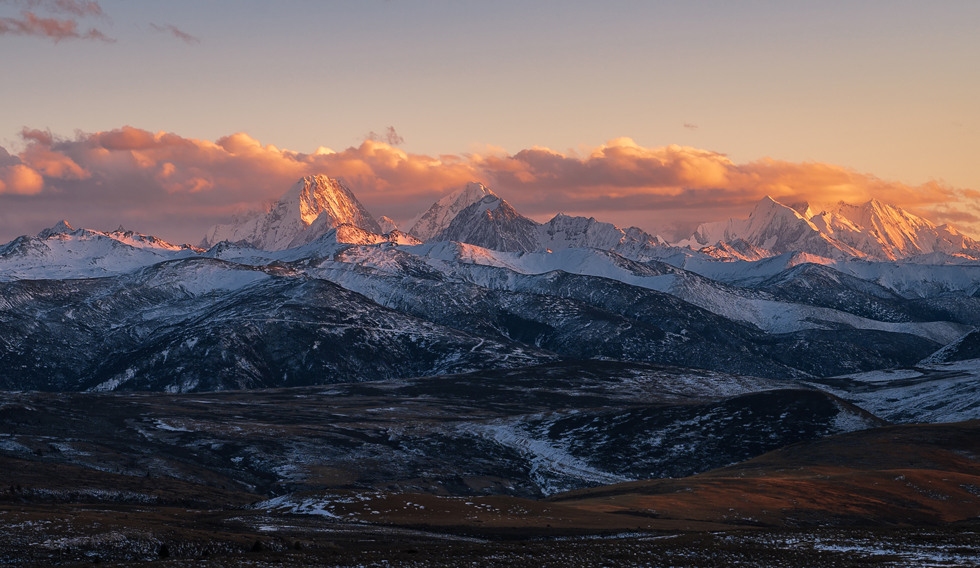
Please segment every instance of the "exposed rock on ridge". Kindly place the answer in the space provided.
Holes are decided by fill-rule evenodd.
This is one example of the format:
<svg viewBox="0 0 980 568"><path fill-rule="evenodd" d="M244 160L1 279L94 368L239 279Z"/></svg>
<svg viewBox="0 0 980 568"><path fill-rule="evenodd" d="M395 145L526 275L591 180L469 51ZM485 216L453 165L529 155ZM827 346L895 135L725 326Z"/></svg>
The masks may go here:
<svg viewBox="0 0 980 568"><path fill-rule="evenodd" d="M261 250L282 250L306 244L320 237L341 224L350 224L375 233L381 233L382 229L344 183L323 175L303 177L273 205L267 213L247 216L226 225L217 225L211 228L202 242L202 247L208 248L222 241L241 242Z"/></svg>
<svg viewBox="0 0 980 568"><path fill-rule="evenodd" d="M471 244L490 249L509 252L528 252L538 249L538 223L517 213L507 202L494 195L488 195L479 201L467 207L454 217L448 227L432 240L441 241L453 241Z"/></svg>
<svg viewBox="0 0 980 568"><path fill-rule="evenodd" d="M492 191L483 184L471 182L465 186L445 196L437 201L414 222L408 229L408 233L424 241L431 240L447 229L455 217L463 210L486 197L497 197Z"/></svg>
<svg viewBox="0 0 980 568"><path fill-rule="evenodd" d="M709 255L725 247L719 245L745 243L735 248L746 249L745 245L777 254L798 251L833 259L864 258L879 260L895 260L933 253L980 258L980 243L962 235L947 225L939 226L896 207L885 204L875 199L861 205L851 205L841 202L832 210L814 214L807 203L786 206L766 196L746 219L736 219L700 225L690 239L676 244L700 249L711 247Z"/></svg>

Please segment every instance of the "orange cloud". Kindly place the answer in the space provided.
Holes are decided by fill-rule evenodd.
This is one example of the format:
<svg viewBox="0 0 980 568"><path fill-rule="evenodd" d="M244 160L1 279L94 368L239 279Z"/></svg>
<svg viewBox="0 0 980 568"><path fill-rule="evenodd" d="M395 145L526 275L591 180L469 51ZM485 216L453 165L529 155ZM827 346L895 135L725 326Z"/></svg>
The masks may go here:
<svg viewBox="0 0 980 568"><path fill-rule="evenodd" d="M345 179L362 201L377 214L395 214L407 219L448 191L480 176L479 172L458 156L449 161L410 153L370 140L338 152L322 147L310 155L265 145L241 132L212 141L185 138L172 133L155 133L127 126L116 130L77 135L71 139L57 138L48 132L24 129L21 134L26 146L16 158L3 151L8 160L4 193L34 194L34 206L4 222L25 227L17 233L34 232L65 216L84 226L113 227L120 223L182 242L198 242L210 224L225 221L236 212L255 208L276 199L301 176L320 173Z"/></svg>
<svg viewBox="0 0 980 568"><path fill-rule="evenodd" d="M43 177L35 170L23 164L19 158L11 155L4 149L0 147L0 195L31 195L39 193L43 190Z"/></svg>
<svg viewBox="0 0 980 568"><path fill-rule="evenodd" d="M0 18L0 35L15 35L38 36L53 39L56 43L68 39L91 39L109 42L114 41L97 29L92 28L84 32L80 31L78 23L75 19L64 19L39 17L34 12L22 11L20 18L4 17Z"/></svg>
<svg viewBox="0 0 980 568"><path fill-rule="evenodd" d="M50 147L42 144L31 144L20 156L24 162L30 164L31 168L45 177L67 179L86 179L90 174L69 157L59 152L50 150Z"/></svg>
<svg viewBox="0 0 980 568"><path fill-rule="evenodd" d="M747 214L753 205L767 195L785 203L809 202L818 207L842 201L857 203L875 198L903 207L928 218L938 218L940 210L951 211L944 218L970 220L963 213L975 203L974 190L953 188L934 182L915 186L887 181L840 166L815 162L793 163L765 158L744 164L735 164L722 153L674 145L655 148L641 147L629 138L620 138L594 149L583 157L571 156L545 148L534 148L511 155L471 156L470 163L486 175L494 189L506 196L515 195L515 206L523 202L529 213L549 214L561 210L571 213L607 213L608 218L628 219L650 230L663 230L678 239L700 222ZM975 234L980 232L980 226L971 223L963 228Z"/></svg>
<svg viewBox="0 0 980 568"><path fill-rule="evenodd" d="M511 154L489 145L469 154L430 156L410 153L374 139L338 152L322 147L308 154L265 145L246 134L237 133L212 141L185 138L173 133L154 133L130 127L60 139L47 132L24 129L25 146L18 156L0 153L1 209L13 210L12 194L23 195L1 229L22 233L35 232L63 217L83 226L113 228L120 223L176 241L197 243L210 224L226 221L232 214L272 202L301 176L320 173L344 179L373 214L408 220L450 190L471 181L484 181L526 215L543 220L558 212L592 215L623 226L636 225L671 238L688 237L697 223L744 215L766 194L789 204L805 200L817 205L843 200L855 203L874 197L904 207L938 222L956 222L964 231L975 235L980 228L977 192L933 183L914 186L884 180L843 167L819 163L795 163L765 159L738 165L721 153L675 145L647 149L624 137L576 154L535 147ZM0 241L17 235L3 234Z"/></svg>
<svg viewBox="0 0 980 568"><path fill-rule="evenodd" d="M528 191L545 192L552 196L557 193L570 202L581 201L595 206L598 199L628 198L632 201L647 199L651 205L681 196L693 207L701 207L705 200L695 198L702 190L709 201L717 198L720 190L731 203L756 201L766 195L785 200L811 199L818 202L869 199L873 196L909 204L934 203L948 198L952 191L936 184L915 187L889 182L839 166L817 163L793 163L767 159L739 165L720 153L674 145L657 148L644 148L627 138L620 138L594 149L586 158L572 157L544 148L534 148L509 156L472 156L472 163L491 177L497 185ZM610 201L608 208L617 209Z"/></svg>
<svg viewBox="0 0 980 568"><path fill-rule="evenodd" d="M43 188L43 179L41 175L31 168L21 164L19 164L0 169L0 194L8 194L31 195L36 194L41 192Z"/></svg>

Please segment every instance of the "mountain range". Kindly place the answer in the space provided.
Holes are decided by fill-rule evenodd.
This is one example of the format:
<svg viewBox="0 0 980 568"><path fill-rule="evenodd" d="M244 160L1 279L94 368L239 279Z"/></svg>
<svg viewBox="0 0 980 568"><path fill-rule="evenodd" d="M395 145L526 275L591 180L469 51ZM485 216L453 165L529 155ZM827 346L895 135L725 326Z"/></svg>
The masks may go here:
<svg viewBox="0 0 980 568"><path fill-rule="evenodd" d="M701 225L691 242L670 244L637 228L624 229L590 218L559 215L543 224L524 216L484 185L472 183L440 199L401 232L388 218L374 219L342 181L312 175L297 182L267 212L247 215L209 230L200 247L178 246L136 232L75 229L63 221L35 236L22 236L0 247L0 360L12 371L3 375L4 387L50 390L137 389L188 391L383 379L526 365L562 359L608 359L665 364L764 377L803 379L913 365L971 332L980 322L980 262L975 261L977 242L877 201L815 215L805 205L785 206L766 197L747 219Z"/></svg>
<svg viewBox="0 0 980 568"><path fill-rule="evenodd" d="M936 225L901 209L873 199L861 205L851 205L842 201L832 210L815 214L807 203L784 205L767 196L755 208L747 219L736 219L700 225L692 237L677 244L695 247L715 246L727 252L734 246L731 256L748 258L797 251L833 259L862 258L878 260L895 260L913 258L936 253L943 255L966 257L975 260L980 258L980 244L947 225Z"/></svg>
<svg viewBox="0 0 980 568"><path fill-rule="evenodd" d="M443 197L407 224L403 232L423 242L453 241L505 252L529 252L582 247L611 250L634 259L662 258L677 253L718 259L757 260L791 252L805 253L834 261L854 259L901 260L917 258L929 264L959 259L980 260L980 244L948 225L937 225L898 208L873 199L857 206L841 202L832 210L815 213L807 203L784 205L767 196L759 202L747 218L701 224L690 238L671 244L636 227L624 229L589 218L560 214L543 224L524 216L483 184L471 183ZM320 175L301 179L266 212L238 216L231 224L212 226L200 244L203 249L225 241L270 251L284 250L312 242L338 226L351 225L375 234L387 234L399 229L389 217L373 218L343 182Z"/></svg>

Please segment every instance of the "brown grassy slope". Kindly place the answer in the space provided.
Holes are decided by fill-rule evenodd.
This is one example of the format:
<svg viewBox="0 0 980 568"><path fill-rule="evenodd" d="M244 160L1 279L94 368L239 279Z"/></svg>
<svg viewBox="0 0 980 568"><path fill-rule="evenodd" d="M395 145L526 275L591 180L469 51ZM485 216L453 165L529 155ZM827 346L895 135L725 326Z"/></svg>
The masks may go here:
<svg viewBox="0 0 980 568"><path fill-rule="evenodd" d="M37 503L51 502L62 503L120 503L166 505L179 505L195 507L238 508L262 499L258 495L164 477L124 475L76 466L0 456L0 502Z"/></svg>
<svg viewBox="0 0 980 568"><path fill-rule="evenodd" d="M931 525L980 517L980 420L954 424L904 425L872 429L792 445L737 465L686 478L640 481L569 492L551 497L548 501L596 512L652 518L763 526L860 525Z"/></svg>

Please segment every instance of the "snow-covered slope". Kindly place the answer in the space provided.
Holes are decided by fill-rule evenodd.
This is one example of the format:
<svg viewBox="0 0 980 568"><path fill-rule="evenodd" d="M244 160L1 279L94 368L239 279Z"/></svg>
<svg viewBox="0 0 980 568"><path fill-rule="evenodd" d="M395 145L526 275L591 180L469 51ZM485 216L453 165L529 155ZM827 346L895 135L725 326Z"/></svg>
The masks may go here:
<svg viewBox="0 0 980 568"><path fill-rule="evenodd" d="M980 253L980 244L960 234L948 225L939 226L896 207L873 199L868 202L857 206L840 202L834 210L812 217L811 221L822 233L835 240L859 250L872 258L894 260L936 252L951 254L965 254L976 259Z"/></svg>
<svg viewBox="0 0 980 568"><path fill-rule="evenodd" d="M222 241L243 242L253 247L266 250L281 250L302 245L314 240L341 224L350 224L375 233L381 233L382 229L346 186L340 181L321 175L304 177L288 190L268 212L237 219L231 224L213 226L202 242L202 247L208 248Z"/></svg>
<svg viewBox="0 0 980 568"><path fill-rule="evenodd" d="M503 251L559 250L584 247L612 250L634 259L659 258L667 246L663 240L634 227L623 230L613 224L600 222L594 218L576 217L559 214L546 223L539 224L521 215L484 185L479 183L470 184L443 197L411 223L408 233L424 241L455 241ZM497 211L502 203L504 209Z"/></svg>
<svg viewBox="0 0 980 568"><path fill-rule="evenodd" d="M494 193L484 185L480 183L471 182L465 186L441 198L419 217L415 222L410 225L407 232L424 242L434 238L447 229L455 217L462 211L471 205L489 196L496 197Z"/></svg>
<svg viewBox="0 0 980 568"><path fill-rule="evenodd" d="M387 234L398 229L397 224L393 220L386 216L380 216L376 221L380 229L382 234Z"/></svg>
<svg viewBox="0 0 980 568"><path fill-rule="evenodd" d="M494 195L488 195L459 212L452 220L447 228L431 240L438 241L452 241L471 244L499 251L532 251L537 249L539 223L521 215L504 200Z"/></svg>
<svg viewBox="0 0 980 568"><path fill-rule="evenodd" d="M386 244L406 245L410 246L422 244L418 239L396 229L382 234L374 233L350 224L341 224L310 244L320 241L330 241L339 243L363 245Z"/></svg>
<svg viewBox="0 0 980 568"><path fill-rule="evenodd" d="M952 264L937 265L923 264L916 262L876 262L854 260L831 264L835 269L858 278L876 283L897 293L906 298L924 298L956 293L963 293L967 295L973 295L980 291L980 265Z"/></svg>
<svg viewBox="0 0 980 568"><path fill-rule="evenodd" d="M576 217L559 214L549 221L538 227L537 244L535 250L557 251L572 248L594 248L613 251L633 259L643 258L647 259L656 257L666 245L662 240L647 233L636 227L631 227L624 230L610 223L599 222L595 218ZM650 249L656 249L658 253L652 253Z"/></svg>
<svg viewBox="0 0 980 568"><path fill-rule="evenodd" d="M701 248L699 252L715 260L728 261L754 261L772 257L774 252L755 246L740 238L738 238L730 242L719 242L714 245Z"/></svg>
<svg viewBox="0 0 980 568"><path fill-rule="evenodd" d="M417 238L397 230L381 235L351 225L343 224L330 231L317 239L301 246L279 251L266 251L223 241L205 252L205 256L253 266L262 266L274 263L285 263L326 258L330 258L354 245L371 248L395 245L415 246L422 244Z"/></svg>
<svg viewBox="0 0 980 568"><path fill-rule="evenodd" d="M521 215L505 201L486 190L486 196L455 213L444 230L422 240L429 241L450 241L475 245L484 248L503 252L558 251L575 248L593 248L614 251L630 258L647 260L661 257L668 246L661 240L634 226L624 230L610 223L599 222L595 218L575 217L559 214L546 223L541 224ZM430 211L439 212L444 215L452 210L437 203ZM478 192L475 188L468 194L462 194L453 204L458 203L466 196Z"/></svg>
<svg viewBox="0 0 980 568"><path fill-rule="evenodd" d="M472 283L486 288L545 293L543 289L528 290L522 287L522 280L484 267L502 268L518 274L535 275L558 271L581 275L609 278L630 285L666 293L713 313L773 334L784 334L807 330L829 330L843 328L915 335L942 345L957 338L970 329L968 325L950 322L880 321L836 309L782 300L764 292L726 285L662 263L639 263L612 252L593 249L575 248L554 252L504 252L455 243L428 243L424 245L402 249L422 258L432 269L442 272L449 278ZM403 271L405 263L386 260L387 252L381 248L345 251L345 257L349 262L362 266L369 266L388 271Z"/></svg>
<svg viewBox="0 0 980 568"><path fill-rule="evenodd" d="M0 247L0 280L88 278L122 274L164 261L196 256L203 252L188 245L178 246L154 237L123 230L107 232L73 228L62 220L52 228L41 231L37 237L22 236Z"/></svg>
<svg viewBox="0 0 980 568"><path fill-rule="evenodd" d="M919 365L914 368L892 369L814 380L813 385L839 396L888 421L903 423L952 422L980 419L980 358L953 362Z"/></svg>
<svg viewBox="0 0 980 568"><path fill-rule="evenodd" d="M839 272L880 285L908 299L933 297L959 293L972 296L980 291L980 262L942 262L944 256L939 258L937 263L930 263L928 258L920 256L905 260L887 261L868 259L850 259L834 260L806 253L791 252L755 261L737 261L721 262L709 259L702 255L677 255L665 258L664 262L717 281L740 286L756 286L786 270L802 264L818 264L830 267Z"/></svg>
<svg viewBox="0 0 980 568"><path fill-rule="evenodd" d="M792 267L806 263L833 265L834 261L820 256L797 252L790 252L754 261L735 261L721 262L705 256L692 254L682 255L675 255L664 259L664 262L721 282L743 286L750 286L764 281Z"/></svg>
<svg viewBox="0 0 980 568"><path fill-rule="evenodd" d="M726 221L701 224L690 239L676 244L699 249L707 246L727 252L726 246L742 241L751 246L778 254L797 251L838 260L861 258L884 260L904 259L932 253L940 253L980 260L980 243L962 235L948 225L939 226L896 207L873 199L861 205L850 205L841 201L833 210L814 214L807 203L787 207L767 196L756 207L747 219L730 219Z"/></svg>
<svg viewBox="0 0 980 568"><path fill-rule="evenodd" d="M545 350L566 357L644 361L770 376L825 376L914 364L980 325L980 263L936 248L911 260L883 261L856 250L868 242L852 239L847 246L817 230L824 219L839 234L841 218L854 227L864 222L880 233L903 223L922 233L930 228L879 204L865 210L841 208L819 219L805 204L791 207L764 200L749 220L701 230L702 238L716 230L732 240L698 250L674 247L634 227L624 230L592 218L558 215L543 225L523 216L485 187L471 184L432 210L426 226L449 225L428 242L373 221L342 184L321 176L302 179L267 214L212 230L210 237L223 239L206 251L123 230L105 232L73 229L66 222L0 246L0 283L9 282L17 293L34 286L61 295L83 287L123 289L136 277L148 297L168 289L180 300L248 292L251 303L266 305L275 291L271 283L328 281L376 302L363 311L387 309L484 340ZM0 346L0 364L21 364L30 353ZM887 236L894 250L912 251L905 231ZM834 258L794 250L798 244L819 243ZM146 318L135 303L125 317ZM285 323L319 326L314 318ZM93 277L113 282L68 282ZM205 328L211 316L196 311ZM444 353L447 358L459 355L455 347ZM132 328L142 335L147 328L142 324ZM458 206L475 197L480 198L457 211ZM211 305L206 297L194 309ZM41 317L26 311L15 317Z"/></svg>
<svg viewBox="0 0 980 568"><path fill-rule="evenodd" d="M954 341L948 344L941 349L921 361L919 365L936 365L944 363L950 363L980 358L980 330L974 329L965 335Z"/></svg>
<svg viewBox="0 0 980 568"><path fill-rule="evenodd" d="M741 240L752 246L767 250L777 254L799 251L835 259L865 256L859 250L834 240L820 232L817 226L795 209L777 202L767 195L756 207L746 220L733 218L722 222L701 224L690 239L676 244L696 248ZM809 207L803 210L808 214Z"/></svg>

